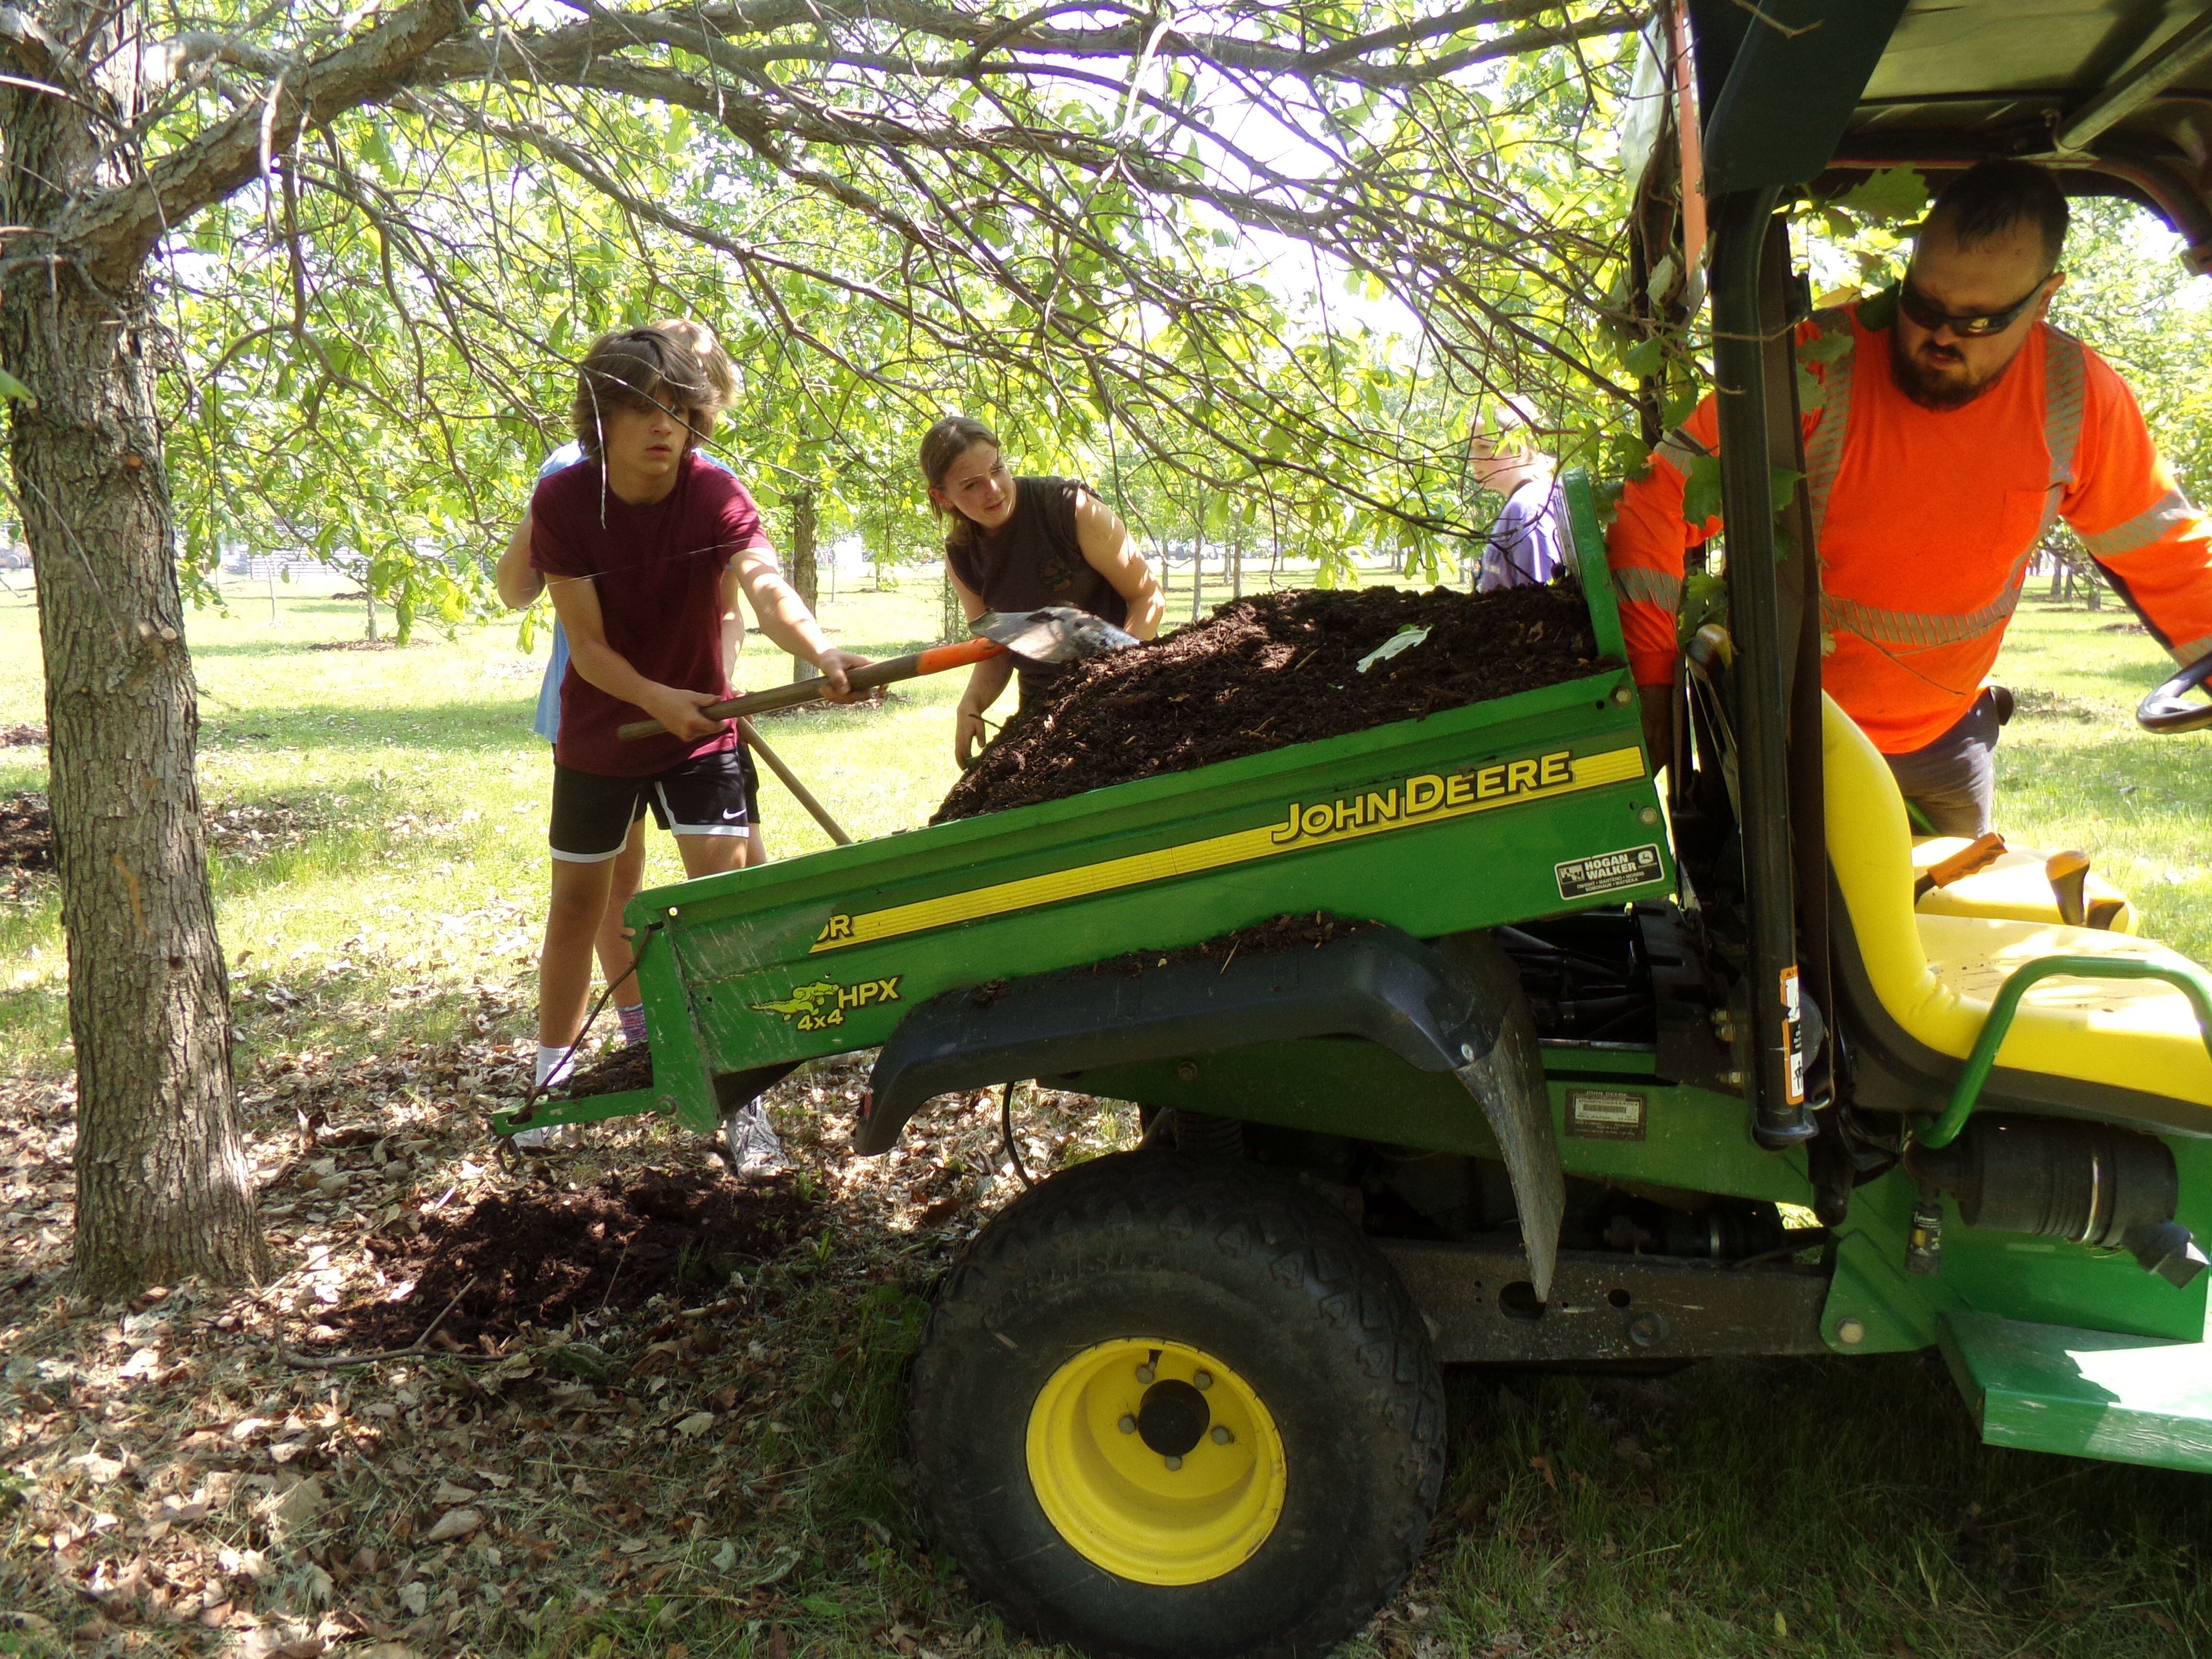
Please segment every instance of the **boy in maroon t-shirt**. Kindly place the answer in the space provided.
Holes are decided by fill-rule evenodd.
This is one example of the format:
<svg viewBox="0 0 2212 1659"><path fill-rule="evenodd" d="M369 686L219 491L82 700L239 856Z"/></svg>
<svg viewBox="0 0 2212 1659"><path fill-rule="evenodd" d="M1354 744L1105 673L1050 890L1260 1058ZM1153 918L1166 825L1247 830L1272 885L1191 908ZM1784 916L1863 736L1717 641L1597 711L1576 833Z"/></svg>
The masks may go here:
<svg viewBox="0 0 2212 1659"><path fill-rule="evenodd" d="M782 580L753 500L731 474L699 460L690 441L719 402L697 358L663 332L635 329L597 341L580 366L573 423L584 460L539 481L532 501L532 558L570 641L571 663L562 683L550 825L552 890L540 967L538 1082L556 1081L581 1029L591 984L593 939L606 902L612 862L647 809L673 835L690 878L740 867L748 854L752 763L733 730L697 711L732 694L723 668L722 634L742 589L770 640L819 668L836 696L847 693L846 672L866 660L831 647L799 596ZM616 728L646 715L661 722L669 734L624 744Z"/></svg>

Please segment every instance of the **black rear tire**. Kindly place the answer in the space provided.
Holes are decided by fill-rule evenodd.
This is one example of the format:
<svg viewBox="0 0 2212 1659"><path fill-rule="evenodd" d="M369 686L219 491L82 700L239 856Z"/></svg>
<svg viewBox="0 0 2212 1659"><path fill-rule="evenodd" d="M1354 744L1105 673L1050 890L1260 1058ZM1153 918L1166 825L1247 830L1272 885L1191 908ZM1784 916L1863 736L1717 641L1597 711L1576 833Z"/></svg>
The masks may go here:
<svg viewBox="0 0 2212 1659"><path fill-rule="evenodd" d="M1347 1219L1273 1171L1141 1151L1085 1163L1018 1199L969 1245L941 1289L915 1364L911 1422L922 1492L940 1543L1015 1622L1041 1635L1128 1659L1230 1659L1230 1656L1319 1656L1358 1629L1401 1583L1424 1544L1444 1472L1445 1419L1441 1381L1422 1320L1391 1269ZM1030 1419L1048 1383L1098 1346L1133 1339L1180 1344L1217 1358L1273 1419L1282 1467L1279 1515L1242 1562L1195 1583L1149 1581L1110 1571L1071 1542L1047 1513L1030 1470Z"/></svg>

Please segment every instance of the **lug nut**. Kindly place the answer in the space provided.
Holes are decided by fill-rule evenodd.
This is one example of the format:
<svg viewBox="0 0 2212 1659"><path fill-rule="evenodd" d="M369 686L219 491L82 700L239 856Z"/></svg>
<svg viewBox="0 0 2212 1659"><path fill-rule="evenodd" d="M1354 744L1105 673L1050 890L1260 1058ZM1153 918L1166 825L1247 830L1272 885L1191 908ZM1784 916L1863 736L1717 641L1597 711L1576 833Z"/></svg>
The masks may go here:
<svg viewBox="0 0 2212 1659"><path fill-rule="evenodd" d="M1171 1472L1178 1470L1182 1467L1183 1459L1178 1455L1170 1455L1164 1459L1166 1468Z"/></svg>
<svg viewBox="0 0 2212 1659"><path fill-rule="evenodd" d="M1119 1420L1118 1426L1121 1432L1129 1434L1136 1432L1139 1425L1133 1415L1124 1413Z"/></svg>
<svg viewBox="0 0 2212 1659"><path fill-rule="evenodd" d="M1217 1444L1229 1444L1234 1437L1227 1426L1217 1425L1211 1430L1211 1438Z"/></svg>
<svg viewBox="0 0 2212 1659"><path fill-rule="evenodd" d="M1201 1391L1210 1389L1213 1381L1210 1372L1201 1370L1194 1373L1192 1379L1194 1386Z"/></svg>
<svg viewBox="0 0 2212 1659"><path fill-rule="evenodd" d="M1156 1373L1154 1367L1150 1363L1136 1368L1134 1379L1140 1383L1149 1385L1155 1380Z"/></svg>

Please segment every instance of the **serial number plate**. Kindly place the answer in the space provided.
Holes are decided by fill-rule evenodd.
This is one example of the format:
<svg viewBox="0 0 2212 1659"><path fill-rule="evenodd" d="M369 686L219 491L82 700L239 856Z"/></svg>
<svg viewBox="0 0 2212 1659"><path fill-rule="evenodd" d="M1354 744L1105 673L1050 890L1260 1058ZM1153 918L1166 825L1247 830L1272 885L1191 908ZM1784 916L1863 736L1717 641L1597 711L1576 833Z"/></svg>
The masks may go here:
<svg viewBox="0 0 2212 1659"><path fill-rule="evenodd" d="M1648 1097L1640 1092L1614 1090L1571 1089L1566 1095L1566 1133L1572 1137L1642 1141L1645 1137Z"/></svg>

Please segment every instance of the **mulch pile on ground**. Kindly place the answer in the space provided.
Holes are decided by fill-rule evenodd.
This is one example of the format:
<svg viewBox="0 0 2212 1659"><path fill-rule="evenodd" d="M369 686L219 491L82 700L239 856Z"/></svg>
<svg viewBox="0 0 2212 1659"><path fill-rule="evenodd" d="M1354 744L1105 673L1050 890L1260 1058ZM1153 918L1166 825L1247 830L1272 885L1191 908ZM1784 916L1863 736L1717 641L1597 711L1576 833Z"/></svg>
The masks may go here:
<svg viewBox="0 0 2212 1659"><path fill-rule="evenodd" d="M43 724L15 723L0 725L0 748L46 745L48 739L46 728Z"/></svg>
<svg viewBox="0 0 2212 1659"><path fill-rule="evenodd" d="M413 1289L402 1298L333 1310L320 1317L347 1346L377 1350L410 1346L436 1322L435 1337L469 1346L480 1335L508 1336L526 1322L542 1330L558 1329L577 1316L635 1308L662 1291L700 1299L717 1292L734 1271L748 1271L820 1230L815 1206L787 1176L744 1183L705 1172L650 1172L609 1178L585 1191L494 1196L451 1217L431 1217L419 1236L374 1238L369 1247L383 1273L397 1285L412 1279Z"/></svg>
<svg viewBox="0 0 2212 1659"><path fill-rule="evenodd" d="M51 813L46 796L27 792L0 799L0 868L42 869L50 868L54 861Z"/></svg>
<svg viewBox="0 0 2212 1659"><path fill-rule="evenodd" d="M1073 665L1046 702L1017 717L948 794L932 822L943 822L1062 798L1098 787L1197 767L1490 700L1597 672L1597 653L1583 600L1571 586L1472 595L1450 590L1297 591L1233 601L1199 623L1161 640ZM1358 663L1404 629L1426 627L1427 638L1361 672Z"/></svg>

